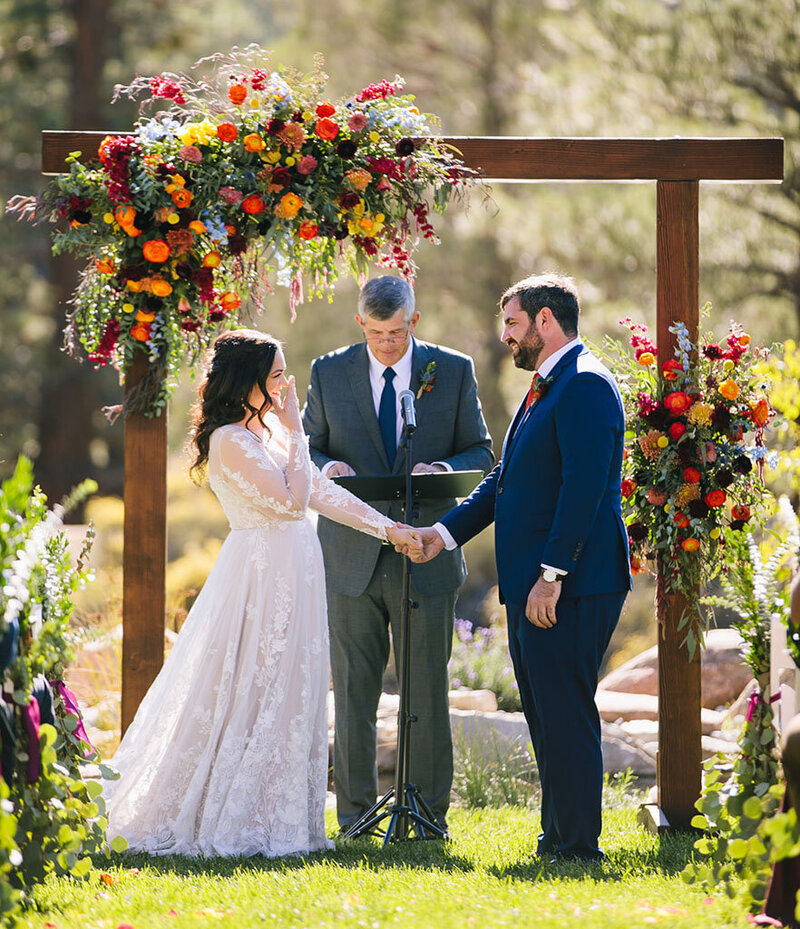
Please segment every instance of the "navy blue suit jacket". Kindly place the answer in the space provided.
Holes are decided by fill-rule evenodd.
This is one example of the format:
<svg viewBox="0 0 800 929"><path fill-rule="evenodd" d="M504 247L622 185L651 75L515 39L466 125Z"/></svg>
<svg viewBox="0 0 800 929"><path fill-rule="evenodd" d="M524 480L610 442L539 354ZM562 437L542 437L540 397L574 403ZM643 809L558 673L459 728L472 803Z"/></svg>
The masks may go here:
<svg viewBox="0 0 800 929"><path fill-rule="evenodd" d="M546 380L549 385L541 398L526 414L522 403L506 436L500 462L466 500L440 520L460 545L494 521L497 565L501 599L511 603L525 603L543 563L569 571L562 586L563 598L625 591L631 587L627 533L622 519L620 489L625 424L621 396L612 375L591 352L580 343L561 358Z"/></svg>

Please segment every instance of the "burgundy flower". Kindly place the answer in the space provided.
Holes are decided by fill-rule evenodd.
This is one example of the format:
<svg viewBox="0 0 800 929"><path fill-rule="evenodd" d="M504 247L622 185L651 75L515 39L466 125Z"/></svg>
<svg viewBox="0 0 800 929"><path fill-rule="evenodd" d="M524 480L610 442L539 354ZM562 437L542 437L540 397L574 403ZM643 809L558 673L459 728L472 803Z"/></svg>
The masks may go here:
<svg viewBox="0 0 800 929"><path fill-rule="evenodd" d="M744 527L746 523L744 520L731 520L730 525L730 529L737 531L741 531Z"/></svg>
<svg viewBox="0 0 800 929"><path fill-rule="evenodd" d="M351 139L345 139L338 144L336 150L339 156L344 159L351 159L355 154L358 147L357 143Z"/></svg>
<svg viewBox="0 0 800 929"><path fill-rule="evenodd" d="M246 239L242 236L234 234L229 236L228 241L228 247L231 254L235 256L244 253L247 249L247 244Z"/></svg>
<svg viewBox="0 0 800 929"><path fill-rule="evenodd" d="M689 515L693 518L704 518L710 511L710 509L706 503L700 499L693 500L688 503L687 508Z"/></svg>
<svg viewBox="0 0 800 929"><path fill-rule="evenodd" d="M274 170L271 177L271 183L282 186L288 186L291 182L291 175L289 169L285 167L279 167Z"/></svg>
<svg viewBox="0 0 800 929"><path fill-rule="evenodd" d="M731 415L729 409L723 404L716 406L711 418L712 425L719 430L723 431L729 429L731 422Z"/></svg>
<svg viewBox="0 0 800 929"><path fill-rule="evenodd" d="M740 455L735 458L732 463L732 468L736 473L743 474L751 473L753 466L751 459L746 455Z"/></svg>
<svg viewBox="0 0 800 929"><path fill-rule="evenodd" d="M724 468L716 471L715 474L715 480L718 486L724 488L729 486L734 482L735 478L731 470Z"/></svg>
<svg viewBox="0 0 800 929"><path fill-rule="evenodd" d="M628 535L632 542L641 542L647 537L647 528L640 522L634 522L628 526Z"/></svg>
<svg viewBox="0 0 800 929"><path fill-rule="evenodd" d="M408 138L402 138L395 144L395 150L399 156L404 157L411 155L415 149L413 141Z"/></svg>
<svg viewBox="0 0 800 929"><path fill-rule="evenodd" d="M703 354L708 358L712 360L717 360L723 358L723 352L718 343L710 343L703 348Z"/></svg>
<svg viewBox="0 0 800 929"><path fill-rule="evenodd" d="M346 192L341 195L339 199L340 206L345 209L349 209L357 205L360 201L360 195L354 192Z"/></svg>
<svg viewBox="0 0 800 929"><path fill-rule="evenodd" d="M274 118L267 123L266 130L269 135L276 135L285 128L285 121Z"/></svg>

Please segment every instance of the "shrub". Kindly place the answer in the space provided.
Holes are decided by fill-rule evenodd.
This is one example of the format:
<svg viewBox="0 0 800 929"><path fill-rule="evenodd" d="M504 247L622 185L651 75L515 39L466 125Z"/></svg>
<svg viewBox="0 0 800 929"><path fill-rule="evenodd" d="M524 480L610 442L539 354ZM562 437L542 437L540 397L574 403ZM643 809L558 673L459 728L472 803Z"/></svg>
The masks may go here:
<svg viewBox="0 0 800 929"><path fill-rule="evenodd" d="M499 626L475 627L467 620L455 619L453 647L449 667L451 686L455 689L466 687L470 689L488 689L496 695L499 709L507 711L521 711L518 686L514 674L508 649L506 631Z"/></svg>

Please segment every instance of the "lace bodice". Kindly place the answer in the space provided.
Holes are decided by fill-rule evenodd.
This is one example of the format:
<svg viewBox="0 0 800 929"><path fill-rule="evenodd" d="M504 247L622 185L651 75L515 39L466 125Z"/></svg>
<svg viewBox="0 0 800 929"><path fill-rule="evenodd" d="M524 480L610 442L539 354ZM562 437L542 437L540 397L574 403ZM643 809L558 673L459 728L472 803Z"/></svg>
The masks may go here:
<svg viewBox="0 0 800 929"><path fill-rule="evenodd" d="M284 525L305 519L308 507L331 519L384 540L388 529L394 522L324 476L309 459L307 438L303 433L287 433L273 417L269 417L270 433L264 442L244 427L233 424L223 426L212 432L209 456L209 481L225 512L232 530Z"/></svg>

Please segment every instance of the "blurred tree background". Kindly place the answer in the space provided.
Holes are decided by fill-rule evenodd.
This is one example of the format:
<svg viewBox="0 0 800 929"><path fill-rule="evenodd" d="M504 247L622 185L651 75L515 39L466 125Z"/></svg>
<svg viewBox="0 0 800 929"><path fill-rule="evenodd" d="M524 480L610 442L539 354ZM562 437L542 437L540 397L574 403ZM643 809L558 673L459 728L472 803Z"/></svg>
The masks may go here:
<svg viewBox="0 0 800 929"><path fill-rule="evenodd" d="M401 73L422 110L438 113L446 135L637 136L699 135L716 136L781 135L786 138L786 180L775 186L704 185L701 194L701 301L713 301L712 325L721 336L730 318L738 318L764 343L796 337L800 328L800 71L800 0L586 0L371 0L225 0L0 0L0 197L40 190L40 134L42 129L124 129L137 117L130 103L109 104L115 83L128 83L135 75L184 70L202 56L254 41L273 51L272 61L308 70L317 50L325 56L332 98ZM576 277L582 293L584 336L599 341L625 314L655 324L655 184L496 184L488 201L477 194L436 223L443 245L420 249L417 297L422 316L419 336L468 352L476 359L481 398L498 449L511 411L525 388L526 374L515 370L498 338L497 299L508 283L536 271L558 268ZM51 259L47 228L21 225L4 215L0 235L0 478L8 475L20 450L35 458L37 478L54 502L83 477L94 477L106 497L122 493L122 425L109 426L99 408L118 401L121 391L112 372L96 373L59 352L64 312L76 271L67 259ZM171 476L170 563L175 590L200 585L225 527L209 492L192 489L180 475L193 385L187 376L170 410ZM312 358L355 339L355 283L342 279L334 301L302 305L297 323L290 325L287 296L278 291L267 311L253 323L285 340L289 362L303 392ZM463 616L483 622L495 612L491 539L481 537L469 546L471 577L459 603ZM651 589L642 582L623 619L615 644L628 652L655 641ZM99 500L94 514L116 524L120 508ZM180 613L187 598L172 597Z"/></svg>

